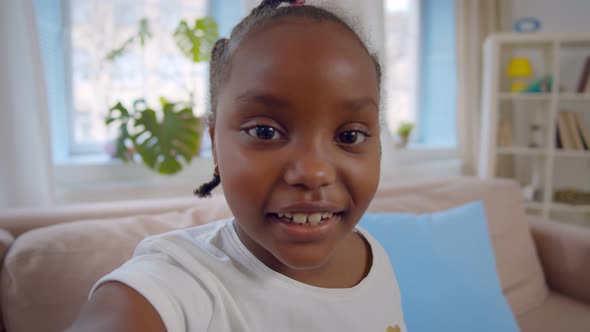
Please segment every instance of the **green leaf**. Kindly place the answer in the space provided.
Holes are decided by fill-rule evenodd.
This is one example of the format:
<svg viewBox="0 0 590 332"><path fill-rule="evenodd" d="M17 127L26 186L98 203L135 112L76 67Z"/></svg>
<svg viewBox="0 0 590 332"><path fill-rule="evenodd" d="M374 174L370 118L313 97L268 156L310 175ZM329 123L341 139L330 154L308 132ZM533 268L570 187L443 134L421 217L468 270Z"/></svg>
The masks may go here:
<svg viewBox="0 0 590 332"><path fill-rule="evenodd" d="M158 169L158 171L162 174L174 174L181 170L182 168L181 164L175 159L170 158L163 161L160 165Z"/></svg>
<svg viewBox="0 0 590 332"><path fill-rule="evenodd" d="M414 127L414 123L402 122L399 126L397 130L398 135L403 136L401 137L406 137L410 135Z"/></svg>
<svg viewBox="0 0 590 332"><path fill-rule="evenodd" d="M148 40L152 38L152 33L149 24L149 20L146 18L142 18L139 23L138 32L124 41L122 45L110 51L105 57L105 59L112 62L117 58L123 56L134 44L138 39L142 48L143 48Z"/></svg>
<svg viewBox="0 0 590 332"><path fill-rule="evenodd" d="M185 108L177 110L176 104L167 102L162 100L163 117L159 122L155 110L149 108L139 112L140 116L136 119L134 127L137 131L133 137L137 151L146 165L151 168L163 174L173 174L181 170L182 166L177 159L181 158L188 162L198 153L200 144L201 134L201 125L200 120L193 115L191 109Z"/></svg>
<svg viewBox="0 0 590 332"><path fill-rule="evenodd" d="M142 47L144 47L147 40L151 39L153 35L150 28L148 19L144 17L140 21L139 26L139 30L137 34L137 36L139 40Z"/></svg>
<svg viewBox="0 0 590 332"><path fill-rule="evenodd" d="M206 17L196 20L192 28L184 19L179 23L174 33L174 37L177 45L183 54L193 62L209 61L212 48L219 37L218 30L218 26L212 17Z"/></svg>
<svg viewBox="0 0 590 332"><path fill-rule="evenodd" d="M120 46L117 48L111 51L107 54L105 58L109 61L113 62L116 58L120 57L130 48L134 41L134 37L130 37Z"/></svg>
<svg viewBox="0 0 590 332"><path fill-rule="evenodd" d="M110 108L105 121L107 125L115 124L118 125L118 131L115 144L116 148L116 152L115 153L118 158L126 162L133 160L134 151L133 150L132 136L129 131L129 126L133 118L129 111L119 102L116 105Z"/></svg>

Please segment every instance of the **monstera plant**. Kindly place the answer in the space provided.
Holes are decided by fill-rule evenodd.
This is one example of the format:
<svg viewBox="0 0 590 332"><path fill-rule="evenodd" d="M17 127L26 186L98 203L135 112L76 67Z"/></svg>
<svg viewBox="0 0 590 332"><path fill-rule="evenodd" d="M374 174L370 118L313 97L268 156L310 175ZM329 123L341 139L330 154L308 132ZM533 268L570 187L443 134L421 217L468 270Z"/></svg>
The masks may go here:
<svg viewBox="0 0 590 332"><path fill-rule="evenodd" d="M218 26L212 17L203 17L205 18L197 19L192 27L185 21L181 20L174 32L174 36L176 44L185 56L194 62L209 61L212 48L219 37L218 32Z"/></svg>
<svg viewBox="0 0 590 332"><path fill-rule="evenodd" d="M193 114L194 95L191 91L184 102L171 102L160 96L161 108L155 109L148 106L143 98L137 99L134 103L132 108L127 108L120 101L110 108L105 122L107 126L117 125L117 135L114 156L125 162L131 162L140 160L149 168L162 174L173 174L182 170L183 166L182 160L186 165L199 153L202 131L202 120ZM180 21L172 36L182 54L193 63L209 61L212 47L219 37L217 24L212 18L206 17L195 20L193 27L184 20ZM114 61L117 57L121 56L137 43L142 47L152 38L148 20L144 18L140 21L138 33L130 37L119 47L109 52L105 58L108 61Z"/></svg>
<svg viewBox="0 0 590 332"><path fill-rule="evenodd" d="M161 115L159 119L157 111L148 107L143 99L136 100L131 110L124 107L120 102L110 109L106 121L107 125L114 124L118 126L118 136L116 142L116 156L124 161L134 161L137 154L146 166L163 174L174 174L182 169L182 164L178 161L181 157L187 164L198 153L201 139L201 120L194 116L190 107L169 102L160 97L161 108Z"/></svg>

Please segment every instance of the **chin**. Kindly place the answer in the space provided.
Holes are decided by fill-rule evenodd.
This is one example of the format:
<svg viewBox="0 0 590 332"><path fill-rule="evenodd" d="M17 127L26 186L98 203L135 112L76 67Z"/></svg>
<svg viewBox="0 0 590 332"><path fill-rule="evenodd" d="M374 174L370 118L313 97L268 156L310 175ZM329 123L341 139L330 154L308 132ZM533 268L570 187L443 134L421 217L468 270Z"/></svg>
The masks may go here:
<svg viewBox="0 0 590 332"><path fill-rule="evenodd" d="M278 261L287 268L295 270L310 270L319 269L326 265L332 256L332 250L328 250L327 248L318 248L317 246L304 244L295 244L290 246L293 248L282 248L274 252L273 254Z"/></svg>

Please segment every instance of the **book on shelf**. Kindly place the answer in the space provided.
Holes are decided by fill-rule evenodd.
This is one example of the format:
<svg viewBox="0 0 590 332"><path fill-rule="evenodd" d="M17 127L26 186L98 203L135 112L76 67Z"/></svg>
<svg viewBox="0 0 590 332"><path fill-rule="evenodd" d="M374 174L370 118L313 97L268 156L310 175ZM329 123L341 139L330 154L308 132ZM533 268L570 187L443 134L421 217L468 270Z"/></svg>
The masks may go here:
<svg viewBox="0 0 590 332"><path fill-rule="evenodd" d="M568 112L564 112L567 118L568 124L573 140L575 149L578 150L584 150L584 145L582 141L580 131L578 130L577 119L574 113L576 112L566 111Z"/></svg>
<svg viewBox="0 0 590 332"><path fill-rule="evenodd" d="M577 112L567 111L560 111L558 115L558 120L556 134L556 147L559 148L571 150L590 150L590 131L584 122L582 115Z"/></svg>
<svg viewBox="0 0 590 332"><path fill-rule="evenodd" d="M576 120L577 128L585 150L590 150L590 131L588 127L586 125L583 120L584 120L581 114L574 112L574 116Z"/></svg>
<svg viewBox="0 0 590 332"><path fill-rule="evenodd" d="M575 147L571 131L569 128L567 116L566 116L565 112L558 112L558 121L557 125L561 143L564 149L575 149Z"/></svg>
<svg viewBox="0 0 590 332"><path fill-rule="evenodd" d="M561 136L560 132L559 125L557 125L556 132L556 146L554 146L558 149L562 149L564 148L563 143L561 140Z"/></svg>
<svg viewBox="0 0 590 332"><path fill-rule="evenodd" d="M590 205L590 193L582 190L571 188L560 189L555 191L553 197L553 201L559 203L573 205Z"/></svg>
<svg viewBox="0 0 590 332"><path fill-rule="evenodd" d="M581 93L590 92L590 56L588 56L585 61L578 83L576 92Z"/></svg>
<svg viewBox="0 0 590 332"><path fill-rule="evenodd" d="M510 120L505 117L502 117L499 124L498 146L501 147L508 147L512 146L512 125L510 121Z"/></svg>

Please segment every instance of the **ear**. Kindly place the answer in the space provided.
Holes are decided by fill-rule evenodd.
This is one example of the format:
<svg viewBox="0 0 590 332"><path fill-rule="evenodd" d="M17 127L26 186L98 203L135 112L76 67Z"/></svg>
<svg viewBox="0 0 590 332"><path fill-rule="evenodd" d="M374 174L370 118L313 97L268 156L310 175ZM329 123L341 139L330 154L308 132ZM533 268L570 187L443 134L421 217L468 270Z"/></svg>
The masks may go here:
<svg viewBox="0 0 590 332"><path fill-rule="evenodd" d="M213 126L209 126L209 130L208 128L211 143L212 149L212 155L214 160L214 164L217 165L216 147L215 136L215 127Z"/></svg>

